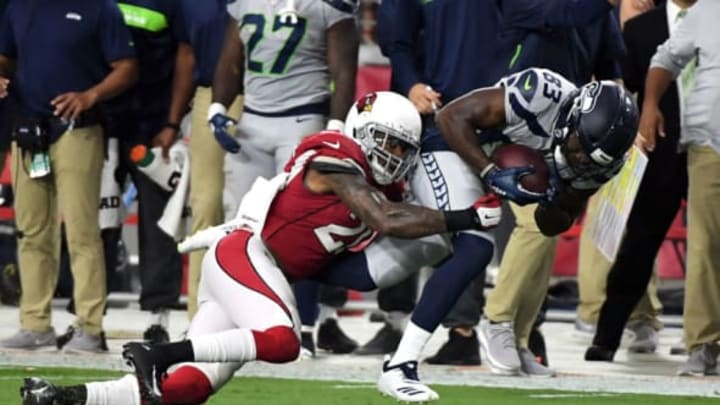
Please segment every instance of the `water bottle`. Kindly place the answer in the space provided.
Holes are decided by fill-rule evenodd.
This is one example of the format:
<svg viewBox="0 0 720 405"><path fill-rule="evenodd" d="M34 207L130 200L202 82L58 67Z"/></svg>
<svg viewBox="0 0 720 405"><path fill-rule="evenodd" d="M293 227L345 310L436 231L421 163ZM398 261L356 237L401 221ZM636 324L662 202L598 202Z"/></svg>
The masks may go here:
<svg viewBox="0 0 720 405"><path fill-rule="evenodd" d="M181 171L179 165L174 160L165 161L162 157L162 148L156 147L149 149L143 145L138 145L133 147L130 153L131 161L145 174L162 188L167 191L172 192L177 185L181 175Z"/></svg>

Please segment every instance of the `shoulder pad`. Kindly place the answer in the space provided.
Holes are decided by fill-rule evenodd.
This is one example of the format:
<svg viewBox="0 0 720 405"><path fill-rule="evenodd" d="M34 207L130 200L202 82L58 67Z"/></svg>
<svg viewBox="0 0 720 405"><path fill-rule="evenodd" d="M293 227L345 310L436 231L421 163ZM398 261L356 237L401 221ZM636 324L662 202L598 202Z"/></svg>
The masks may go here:
<svg viewBox="0 0 720 405"><path fill-rule="evenodd" d="M540 86L541 77L537 69L531 68L522 71L507 77L501 81L501 85L509 89L513 89L513 93L518 94L524 99L526 103L530 103L537 90Z"/></svg>

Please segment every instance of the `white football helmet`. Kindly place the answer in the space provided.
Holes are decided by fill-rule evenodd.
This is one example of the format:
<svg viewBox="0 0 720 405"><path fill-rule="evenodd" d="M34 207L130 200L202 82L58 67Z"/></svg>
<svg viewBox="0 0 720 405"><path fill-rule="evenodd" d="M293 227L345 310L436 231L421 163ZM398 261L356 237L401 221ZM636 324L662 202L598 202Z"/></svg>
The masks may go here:
<svg viewBox="0 0 720 405"><path fill-rule="evenodd" d="M378 184L387 185L399 180L406 175L416 162L420 148L420 141L422 125L420 116L414 105L406 98L396 93L385 91L368 93L360 98L351 108L345 120L345 134L354 138L360 143L366 156L374 178ZM397 156L390 151L399 147L403 150L401 156Z"/></svg>

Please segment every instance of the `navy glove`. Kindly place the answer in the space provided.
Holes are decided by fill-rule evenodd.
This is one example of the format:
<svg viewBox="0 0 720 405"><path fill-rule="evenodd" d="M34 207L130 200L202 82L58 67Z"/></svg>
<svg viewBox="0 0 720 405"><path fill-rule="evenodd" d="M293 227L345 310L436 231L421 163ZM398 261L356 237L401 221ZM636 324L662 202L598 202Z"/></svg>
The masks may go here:
<svg viewBox="0 0 720 405"><path fill-rule="evenodd" d="M546 193L542 193L532 192L523 188L519 182L520 178L529 174L534 173L534 169L530 166L502 169L491 163L482 173L482 178L489 189L502 197L510 200L521 206L533 203L537 203L546 197Z"/></svg>
<svg viewBox="0 0 720 405"><path fill-rule="evenodd" d="M236 153L240 151L240 146L233 136L227 132L227 128L236 124L237 124L237 121L226 115L226 109L221 103L212 103L208 112L208 120L214 135L217 141L223 149L231 153Z"/></svg>
<svg viewBox="0 0 720 405"><path fill-rule="evenodd" d="M544 197L538 202L541 206L546 207L551 206L555 199L563 189L563 184L562 180L552 169L549 178L549 187Z"/></svg>

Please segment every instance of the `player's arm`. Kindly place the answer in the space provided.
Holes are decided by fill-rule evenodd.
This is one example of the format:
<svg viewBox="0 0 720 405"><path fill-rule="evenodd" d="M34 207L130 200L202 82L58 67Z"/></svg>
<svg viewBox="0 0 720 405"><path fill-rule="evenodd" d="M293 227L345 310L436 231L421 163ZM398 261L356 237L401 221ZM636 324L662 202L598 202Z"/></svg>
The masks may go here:
<svg viewBox="0 0 720 405"><path fill-rule="evenodd" d="M504 101L505 93L505 88L483 88L466 94L443 107L436 115L435 121L443 136L451 148L479 175L491 164L491 160L483 150L479 142L480 138L476 133L476 129L486 129L505 126L505 105Z"/></svg>
<svg viewBox="0 0 720 405"><path fill-rule="evenodd" d="M230 17L227 23L223 45L216 69L213 79L212 90L212 103L219 103L223 106L227 107L231 105L237 95L242 93L242 88L244 69L244 46L239 36L237 19Z"/></svg>
<svg viewBox="0 0 720 405"><path fill-rule="evenodd" d="M537 226L544 235L550 237L556 236L569 229L573 223L583 211L589 198L597 189L580 190L569 186L563 189L555 198L551 204L547 205L538 205L535 211L534 216Z"/></svg>
<svg viewBox="0 0 720 405"><path fill-rule="evenodd" d="M353 173L349 170L343 171L322 172L311 168L306 175L305 182L312 191L336 194L351 211L369 227L380 234L404 238L416 238L432 234L471 229L486 229L496 226L500 219L501 211L499 201L493 196L484 197L473 206L467 209L441 212L420 206L389 201L383 193L367 183L362 175Z"/></svg>
<svg viewBox="0 0 720 405"><path fill-rule="evenodd" d="M359 41L354 19L347 18L338 22L329 28L326 33L328 46L327 55L327 60L330 76L334 83L334 91L331 100L329 120L343 121L354 100L355 84L357 69L358 45Z"/></svg>
<svg viewBox="0 0 720 405"><path fill-rule="evenodd" d="M226 129L237 123L235 119L227 115L227 109L238 95L242 93L243 89L244 61L244 46L240 38L237 27L237 20L230 17L227 25L222 49L213 79L212 90L212 102L208 110L208 121L216 140L221 147L231 153L237 153L240 149L240 145Z"/></svg>

